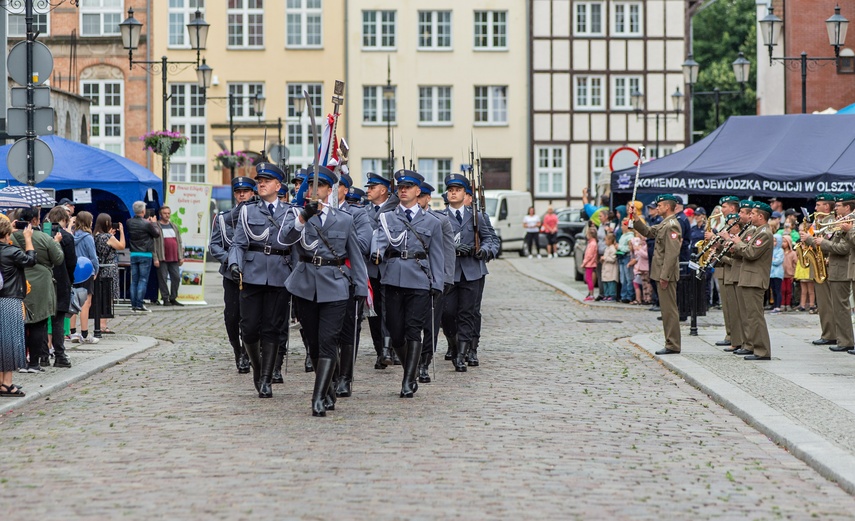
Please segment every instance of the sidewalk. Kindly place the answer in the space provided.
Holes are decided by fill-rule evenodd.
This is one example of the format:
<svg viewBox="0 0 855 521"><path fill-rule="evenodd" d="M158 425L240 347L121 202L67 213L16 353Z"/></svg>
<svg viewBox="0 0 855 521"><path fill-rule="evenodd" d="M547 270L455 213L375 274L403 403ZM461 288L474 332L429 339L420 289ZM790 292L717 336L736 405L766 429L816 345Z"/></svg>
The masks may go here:
<svg viewBox="0 0 855 521"><path fill-rule="evenodd" d="M855 395L852 390L855 382L855 357L844 353L833 353L826 348L812 345L810 341L819 337L818 316L804 313L766 314L772 345L772 360L767 362L750 362L724 351L714 343L725 336L720 311L713 311L698 320L699 337L689 336L686 322L682 328L682 354L657 357L662 364L765 435L808 464L829 480L835 481L850 494L855 494L855 437L851 434L855 425ZM636 311L629 306L581 301L587 293L584 283L574 281L573 259L549 259L535 260L508 257L507 261L521 273L552 286L585 305L623 308L630 312ZM651 356L664 344L662 332L632 336L628 341ZM658 314L646 312L645 318L651 319Z"/></svg>

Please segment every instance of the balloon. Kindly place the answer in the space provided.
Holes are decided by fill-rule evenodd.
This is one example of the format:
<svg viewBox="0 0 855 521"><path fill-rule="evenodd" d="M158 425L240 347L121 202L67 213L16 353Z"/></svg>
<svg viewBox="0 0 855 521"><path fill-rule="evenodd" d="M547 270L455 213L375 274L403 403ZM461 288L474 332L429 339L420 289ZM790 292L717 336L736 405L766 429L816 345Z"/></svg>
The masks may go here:
<svg viewBox="0 0 855 521"><path fill-rule="evenodd" d="M94 274L94 267L91 261L85 257L78 257L77 264L74 273L74 284L79 284L88 280Z"/></svg>

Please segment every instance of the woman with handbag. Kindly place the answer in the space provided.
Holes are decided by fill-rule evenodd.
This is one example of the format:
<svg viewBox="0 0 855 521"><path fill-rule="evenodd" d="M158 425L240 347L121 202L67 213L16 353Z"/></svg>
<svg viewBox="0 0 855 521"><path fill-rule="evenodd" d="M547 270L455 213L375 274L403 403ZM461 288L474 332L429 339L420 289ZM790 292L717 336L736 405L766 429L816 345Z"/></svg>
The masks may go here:
<svg viewBox="0 0 855 521"><path fill-rule="evenodd" d="M97 216L94 231L95 247L101 269L101 281L111 280L111 294L114 302L119 299L118 251L124 250L126 245L123 226L121 221L114 226L109 214L102 213ZM107 326L107 319L102 317L100 327L101 333L108 334L114 333Z"/></svg>
<svg viewBox="0 0 855 521"><path fill-rule="evenodd" d="M25 336L23 301L27 291L27 284L24 272L24 267L33 267L36 263L36 255L32 240L33 229L29 223L22 233L26 252L10 244L10 239L13 229L12 223L6 219L0 219L0 274L2 274L3 284L0 290L0 396L21 397L26 394L12 383L14 371L22 367L26 367Z"/></svg>

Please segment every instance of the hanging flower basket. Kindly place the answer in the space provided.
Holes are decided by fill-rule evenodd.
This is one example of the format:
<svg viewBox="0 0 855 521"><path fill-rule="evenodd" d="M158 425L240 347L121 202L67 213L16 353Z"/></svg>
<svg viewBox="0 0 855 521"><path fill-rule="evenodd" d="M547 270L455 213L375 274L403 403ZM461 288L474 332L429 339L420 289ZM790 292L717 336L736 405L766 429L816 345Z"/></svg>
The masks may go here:
<svg viewBox="0 0 855 521"><path fill-rule="evenodd" d="M177 132L167 131L154 131L146 134L140 138L144 143L144 149L151 151L166 158L178 152L187 142L188 138Z"/></svg>
<svg viewBox="0 0 855 521"><path fill-rule="evenodd" d="M238 167L248 165L251 159L243 152L237 152L233 154L227 150L223 150L215 156L215 159L225 168L232 170Z"/></svg>

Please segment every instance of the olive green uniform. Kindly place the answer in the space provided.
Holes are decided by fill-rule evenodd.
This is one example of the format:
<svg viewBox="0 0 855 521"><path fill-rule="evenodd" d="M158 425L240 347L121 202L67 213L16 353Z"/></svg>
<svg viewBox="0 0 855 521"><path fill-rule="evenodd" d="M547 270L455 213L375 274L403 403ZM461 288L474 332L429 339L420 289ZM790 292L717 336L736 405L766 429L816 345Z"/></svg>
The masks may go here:
<svg viewBox="0 0 855 521"><path fill-rule="evenodd" d="M743 324L743 349L751 351L758 357L771 357L771 345L764 313L764 295L770 284L770 275L774 242L774 238L768 225L763 225L753 230L745 236L745 241L735 244L733 248L734 254L740 256L743 261L737 287L737 291L741 296L744 308L744 312L741 317Z"/></svg>
<svg viewBox="0 0 855 521"><path fill-rule="evenodd" d="M676 285L679 279L679 255L682 242L681 227L675 215L671 215L655 226L649 227L644 222L637 219L634 222L634 228L642 236L655 239L654 248L654 254L650 264L650 279L657 284L665 339L665 348L677 352L681 352L681 337L679 315L676 298ZM662 287L660 281L668 281L667 287Z"/></svg>
<svg viewBox="0 0 855 521"><path fill-rule="evenodd" d="M845 232L841 231L833 234L831 238L823 240L820 244L820 248L828 260L827 279L824 285L828 287L831 300L831 310L830 314L836 336L837 344L841 347L855 348L855 337L851 320L850 305L849 299L851 286L850 271L850 259L852 251L852 245Z"/></svg>
<svg viewBox="0 0 855 521"><path fill-rule="evenodd" d="M819 316L821 328L821 338L825 340L829 340L833 341L837 339L837 335L833 318L833 302L832 295L828 281L815 284L815 294L817 310ZM818 221L817 226L820 227L835 220L832 216L826 218ZM804 239L805 246L815 246L815 242L813 237L809 236Z"/></svg>

